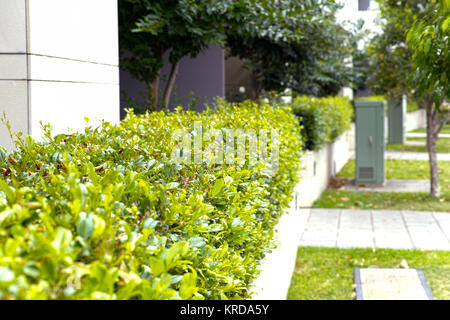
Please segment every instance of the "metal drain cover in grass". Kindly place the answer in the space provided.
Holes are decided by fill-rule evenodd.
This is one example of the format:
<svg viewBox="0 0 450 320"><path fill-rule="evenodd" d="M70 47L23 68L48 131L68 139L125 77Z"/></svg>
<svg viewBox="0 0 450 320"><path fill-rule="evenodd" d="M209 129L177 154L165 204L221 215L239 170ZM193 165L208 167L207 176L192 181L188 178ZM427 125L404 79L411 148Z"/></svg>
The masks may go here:
<svg viewBox="0 0 450 320"><path fill-rule="evenodd" d="M418 269L393 269L371 268L355 269L356 296L357 300L434 300L433 296L423 274L422 270Z"/></svg>

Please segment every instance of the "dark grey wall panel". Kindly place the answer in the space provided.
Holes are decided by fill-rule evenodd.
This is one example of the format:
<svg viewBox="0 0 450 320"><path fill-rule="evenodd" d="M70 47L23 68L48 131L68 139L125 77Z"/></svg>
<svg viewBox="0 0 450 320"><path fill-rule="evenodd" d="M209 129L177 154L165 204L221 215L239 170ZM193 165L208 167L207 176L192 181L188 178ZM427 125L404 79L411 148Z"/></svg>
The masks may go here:
<svg viewBox="0 0 450 320"><path fill-rule="evenodd" d="M211 45L206 51L194 59L187 57L183 58L179 67L179 71L171 101L171 109L178 105L186 106L190 103L192 95L198 97L196 109L200 111L204 109L205 102L211 102L217 97L224 97L225 93L225 61L224 52L219 46ZM122 116L124 116L124 108L130 107L126 102L125 96L130 97L136 101L143 102L141 94L147 90L146 86L142 83L134 79L125 71L121 70L120 74L121 92L121 102ZM167 76L170 71L170 64L166 64L162 73ZM165 84L165 80L161 82L161 91Z"/></svg>
<svg viewBox="0 0 450 320"><path fill-rule="evenodd" d="M358 10L360 11L364 11L368 10L370 6L370 1L372 0L358 0Z"/></svg>

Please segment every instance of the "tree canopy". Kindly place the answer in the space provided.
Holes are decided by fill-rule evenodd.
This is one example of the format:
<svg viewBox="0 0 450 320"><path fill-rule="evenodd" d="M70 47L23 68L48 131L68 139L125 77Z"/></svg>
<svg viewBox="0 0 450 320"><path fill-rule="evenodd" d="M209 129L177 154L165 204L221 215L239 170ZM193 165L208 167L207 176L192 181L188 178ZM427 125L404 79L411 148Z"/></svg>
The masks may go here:
<svg viewBox="0 0 450 320"><path fill-rule="evenodd" d="M425 108L427 117L427 149L429 154L431 183L430 196L438 198L440 194L439 172L436 151L436 143L442 128L448 121L448 112L442 108L443 99L448 97L449 85L448 81L449 65L449 35L448 31L449 17L449 0L433 0L425 2L420 0L379 0L383 21L383 33L374 39L371 48L372 59L374 63L372 85L376 92L387 94L392 98L401 93L414 93L414 97L419 104Z"/></svg>
<svg viewBox="0 0 450 320"><path fill-rule="evenodd" d="M434 0L432 7L424 19L417 20L408 32L407 41L413 52L414 72L413 82L421 92L433 92L435 104L440 105L439 101L446 98L450 100L450 0Z"/></svg>
<svg viewBox="0 0 450 320"><path fill-rule="evenodd" d="M160 75L161 70L164 65L164 55L168 54L170 63L174 66L172 70L172 78L176 77L178 61L185 56L195 57L212 43L222 44L225 38L224 33L225 26L217 17L222 17L228 7L221 1L195 0L119 0L119 18L120 32L121 66L130 72L132 76L148 85L149 89L149 96L154 100L150 103L156 108L158 101L158 95ZM165 92L165 98L170 95L170 79Z"/></svg>
<svg viewBox="0 0 450 320"><path fill-rule="evenodd" d="M279 90L289 87L298 92L319 95L334 94L352 79L351 68L345 59L351 56L351 44L350 33L342 28L336 21L335 14L339 6L335 1L315 0L131 0L119 0L120 26L121 66L128 71L137 79L146 83L153 108L157 105L161 74L165 55L172 66L163 99L167 107L178 70L178 62L185 56L195 57L212 43L229 47L229 53L244 59L257 80L260 89L269 90Z"/></svg>
<svg viewBox="0 0 450 320"><path fill-rule="evenodd" d="M421 19L425 13L426 9L422 4L424 0L379 0L379 6L381 11L383 32L373 38L369 50L372 57L371 66L371 76L369 81L372 90L378 94L383 94L398 95L409 92L413 89L410 84L409 77L412 73L414 69L412 61L412 53L406 42L405 34L414 23L415 19Z"/></svg>
<svg viewBox="0 0 450 320"><path fill-rule="evenodd" d="M261 32L251 35L244 35L240 32L228 33L227 40L230 55L239 57L245 61L249 69L255 77L259 90L278 91L289 88L297 92L321 96L325 95L336 94L342 86L351 83L353 70L349 59L352 55L353 43L351 33L343 28L336 20L336 11L341 7L333 1L312 0L314 1L280 1L278 5L283 7L283 15L290 18L290 23L285 27L297 31L286 37L269 37L263 28ZM278 20L284 22L283 17Z"/></svg>

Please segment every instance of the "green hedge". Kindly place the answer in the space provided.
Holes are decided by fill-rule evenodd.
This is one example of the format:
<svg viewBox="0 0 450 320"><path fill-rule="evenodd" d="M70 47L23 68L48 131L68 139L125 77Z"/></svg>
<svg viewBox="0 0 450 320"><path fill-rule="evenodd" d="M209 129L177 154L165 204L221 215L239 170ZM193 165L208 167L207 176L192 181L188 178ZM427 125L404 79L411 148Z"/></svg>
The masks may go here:
<svg viewBox="0 0 450 320"><path fill-rule="evenodd" d="M179 110L169 114L161 112L138 116L131 113L117 126L104 122L100 128L87 127L82 134L51 136L48 127L46 143L38 143L29 138L19 141L19 150L12 154L0 153L0 299L237 299L250 297L249 284L258 275L258 263L272 244L274 226L283 209L288 206L298 176L300 151L302 147L298 122L289 109L245 102L236 107L222 101L217 110L198 113ZM263 165L246 163L241 165L176 164L169 158L174 145L171 138L173 131L180 128L192 129L194 121L202 121L203 128L279 129L280 163L277 174L269 176L263 172Z"/></svg>
<svg viewBox="0 0 450 320"><path fill-rule="evenodd" d="M308 150L318 150L328 143L332 142L343 133L350 128L351 121L353 114L353 109L352 105L348 99L343 97L314 98L314 97L301 96L294 99L292 106L292 110L299 119L303 127L302 134L305 140L305 148Z"/></svg>

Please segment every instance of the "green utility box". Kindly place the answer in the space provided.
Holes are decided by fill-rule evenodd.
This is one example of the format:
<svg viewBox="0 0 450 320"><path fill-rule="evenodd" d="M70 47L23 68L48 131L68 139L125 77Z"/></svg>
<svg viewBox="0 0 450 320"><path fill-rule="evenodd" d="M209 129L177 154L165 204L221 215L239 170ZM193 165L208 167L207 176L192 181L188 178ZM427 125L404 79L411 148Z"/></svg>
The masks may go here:
<svg viewBox="0 0 450 320"><path fill-rule="evenodd" d="M385 150L385 111L386 103L383 101L363 101L355 101L356 117L356 134L356 184L374 184L381 185L384 183L385 175L384 154Z"/></svg>
<svg viewBox="0 0 450 320"><path fill-rule="evenodd" d="M405 135L406 127L406 103L407 105L406 95L403 95L402 98L394 99L390 100L388 104L388 144L405 144L406 140L406 133Z"/></svg>

